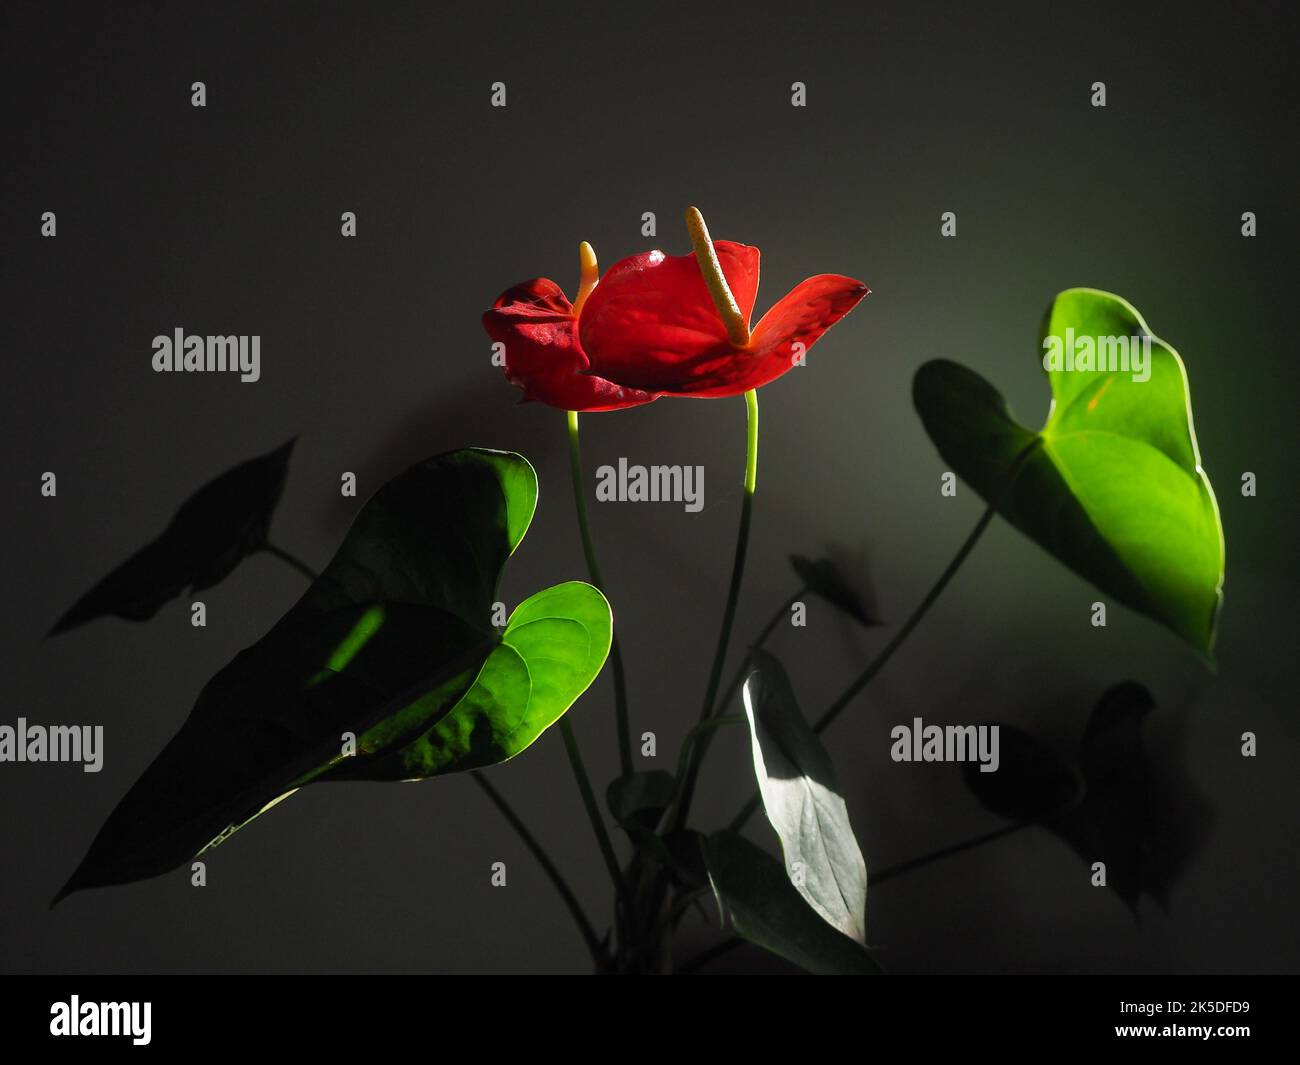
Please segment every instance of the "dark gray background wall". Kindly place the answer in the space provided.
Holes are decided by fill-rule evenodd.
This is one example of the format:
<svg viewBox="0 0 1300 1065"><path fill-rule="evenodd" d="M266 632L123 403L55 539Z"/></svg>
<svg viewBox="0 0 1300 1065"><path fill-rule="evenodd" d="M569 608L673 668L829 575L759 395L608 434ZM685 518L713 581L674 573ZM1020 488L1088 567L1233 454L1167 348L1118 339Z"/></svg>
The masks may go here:
<svg viewBox="0 0 1300 1065"><path fill-rule="evenodd" d="M357 471L363 496L416 458L468 444L520 449L541 473L541 507L502 589L508 603L549 582L583 575L558 411L525 405L492 367L478 315L511 282L543 274L573 288L578 240L592 240L606 265L651 243L684 253L683 207L698 203L716 234L762 247L761 310L802 277L829 270L865 279L874 293L792 373L763 392L760 490L739 634L746 637L795 586L784 556L837 543L866 553L885 620L897 625L928 587L981 511L971 492L939 498L941 463L910 406L910 375L927 358L954 357L987 375L1031 424L1047 411L1035 330L1054 292L1084 284L1123 293L1186 358L1203 457L1222 504L1229 559L1216 676L1158 627L1117 607L1104 631L1088 626L1092 590L1002 523L996 523L927 622L829 737L870 867L879 869L998 826L968 798L954 767L894 765L888 729L900 721L1014 720L1070 750L1097 695L1120 679L1142 679L1161 702L1145 733L1163 774L1184 774L1215 813L1209 837L1163 913L1146 902L1138 924L1060 841L1032 830L871 890L868 937L894 971L1294 970L1297 965L1295 439L1295 102L1286 5L998 7L912 4L322 6L6 8L3 219L5 315L3 718L106 725L106 768L0 764L0 960L10 971L583 971L586 956L549 886L471 782L309 788L211 856L208 888L191 889L186 872L45 907L117 800L182 721L203 681L274 621L299 593L299 578L271 557L254 558L207 595L209 627L195 631L180 600L146 625L107 620L43 644L40 635L85 588L161 528L182 498L217 472L301 433L274 538L322 565L358 506L338 496L339 473ZM740 495L744 406L737 400L674 402L584 419L588 462L704 463L707 507L595 505L594 520L633 687L633 730L658 732L662 767L697 713L725 589ZM527 815L593 910L607 916L609 896L556 735L492 775ZM889 635L856 629L814 602L809 627L776 638L808 710L823 707ZM150 372L151 337L174 329L263 336L260 383ZM715 746L697 812L702 823L727 815L751 787L744 734L730 731ZM572 713L601 784L616 770L607 675ZM504 859L511 886L489 888L489 863ZM39 497L42 471L58 471L58 499ZM658 212L658 240L640 238L641 212ZM58 212L58 238L38 236L43 210ZM958 239L938 236L944 210L958 212ZM1240 758L1239 735L1257 732L1260 756ZM507 82L509 107L489 107L489 85ZM343 210L358 213L358 238L339 237ZM808 107L789 106L793 80L808 83ZM1258 474L1258 498L1237 491L1244 470ZM189 106L194 80L207 82L208 107ZM1239 235L1244 210L1258 214L1258 237ZM1107 82L1108 107L1089 106L1095 80ZM777 967L738 953L733 969Z"/></svg>

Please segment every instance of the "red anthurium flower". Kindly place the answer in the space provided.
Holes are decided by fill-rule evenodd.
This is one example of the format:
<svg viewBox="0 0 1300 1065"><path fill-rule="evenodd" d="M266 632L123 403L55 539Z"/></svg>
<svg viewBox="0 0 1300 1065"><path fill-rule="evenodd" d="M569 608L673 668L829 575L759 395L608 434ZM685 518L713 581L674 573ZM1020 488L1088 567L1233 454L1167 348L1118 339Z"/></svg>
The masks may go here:
<svg viewBox="0 0 1300 1065"><path fill-rule="evenodd" d="M735 395L760 387L787 372L829 328L852 309L869 291L861 282L839 275L821 274L799 284L768 311L751 333L749 326L759 282L759 249L730 241L712 242L698 211L693 208L686 215L696 252L674 257L655 250L620 261L596 285L594 254L583 244L583 282L575 305L570 305L557 285L543 278L517 286L502 295L483 319L490 336L506 345L506 377L525 390L525 396L572 410L608 410L641 404L667 394L702 398Z"/></svg>
<svg viewBox="0 0 1300 1065"><path fill-rule="evenodd" d="M658 397L654 394L617 385L587 372L589 363L578 340L578 313L595 285L597 275L595 254L585 241L580 250L582 274L577 307L571 304L558 285L547 279L537 279L517 285L503 293L482 319L490 337L504 345L505 377L524 391L524 401L536 400L561 409L577 411L607 411L648 403Z"/></svg>
<svg viewBox="0 0 1300 1065"><path fill-rule="evenodd" d="M859 281L839 275L825 274L806 279L775 304L750 333L749 326L759 281L759 249L726 241L711 242L697 211L687 212L696 253L676 257L653 251L625 259L610 270L585 305L579 326L580 340L595 374L624 386L683 396L718 397L739 394L766 384L790 370L825 332L849 312L870 290Z"/></svg>

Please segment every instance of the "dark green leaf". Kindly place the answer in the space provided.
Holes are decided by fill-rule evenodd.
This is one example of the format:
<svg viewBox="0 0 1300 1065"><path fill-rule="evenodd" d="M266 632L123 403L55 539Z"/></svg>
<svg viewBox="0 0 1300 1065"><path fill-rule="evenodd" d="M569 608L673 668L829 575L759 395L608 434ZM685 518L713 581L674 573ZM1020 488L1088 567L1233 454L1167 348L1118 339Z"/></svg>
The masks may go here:
<svg viewBox="0 0 1300 1065"><path fill-rule="evenodd" d="M61 617L48 634L57 635L101 616L116 616L135 621L148 620L167 602L188 590L191 594L213 586L228 576L245 557L265 548L271 518L281 495L294 442L290 440L277 450L238 465L202 487L183 504L163 533L98 582Z"/></svg>
<svg viewBox="0 0 1300 1065"><path fill-rule="evenodd" d="M704 860L705 837L695 830L684 828L669 833L662 839L662 845L667 857L667 863L674 871L681 883L691 887L702 887L708 885L708 875Z"/></svg>
<svg viewBox="0 0 1300 1065"><path fill-rule="evenodd" d="M606 799L610 812L619 824L632 829L646 831L653 829L673 797L676 789L676 778L670 773L660 769L629 774L612 780L607 788Z"/></svg>
<svg viewBox="0 0 1300 1065"><path fill-rule="evenodd" d="M345 734L362 737L389 720L420 716L422 729L441 712L450 711L471 686L500 639L489 623L497 576L528 526L536 501L536 476L522 456L469 449L417 464L382 488L364 507L328 568L266 636L239 655L204 687L187 722L113 812L60 897L81 888L127 882L162 873L221 841L290 791L328 769L345 747Z"/></svg>
<svg viewBox="0 0 1300 1065"><path fill-rule="evenodd" d="M845 802L839 794L830 757L799 710L786 673L774 656L758 648L751 653L755 669L744 685L744 704L751 731L753 759L763 805L781 842L787 873L801 896L830 925L857 942L865 943L865 911L867 876L865 862L850 824Z"/></svg>
<svg viewBox="0 0 1300 1065"><path fill-rule="evenodd" d="M879 971L864 948L832 927L811 909L789 881L780 862L744 838L728 831L719 831L708 837L704 851L709 876L723 921L741 937L815 974L873 974Z"/></svg>
<svg viewBox="0 0 1300 1065"><path fill-rule="evenodd" d="M1216 501L1200 462L1184 365L1175 350L1154 336L1137 311L1120 297L1093 290L1071 289L1056 296L1044 328L1044 342L1065 345L1070 336L1088 339L1101 352L1112 337L1150 337L1149 380L1134 380L1135 370L1047 370L1053 400L1044 428L1036 433L1015 423L1001 394L971 370L944 360L927 363L915 374L914 402L927 431L945 461L1020 530L1106 594L1166 625L1208 658L1211 654L1224 570L1224 543ZM1033 446L1012 478L1018 459ZM1045 348L1036 355L1041 367Z"/></svg>

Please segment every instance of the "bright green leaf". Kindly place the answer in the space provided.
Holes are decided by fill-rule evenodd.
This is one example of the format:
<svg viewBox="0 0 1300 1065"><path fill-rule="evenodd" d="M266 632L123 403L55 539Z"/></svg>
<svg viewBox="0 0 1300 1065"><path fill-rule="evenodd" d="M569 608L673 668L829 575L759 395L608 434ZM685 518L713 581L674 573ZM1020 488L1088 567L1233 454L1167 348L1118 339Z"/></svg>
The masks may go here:
<svg viewBox="0 0 1300 1065"><path fill-rule="evenodd" d="M387 722L361 737L361 755L341 760L323 779L414 780L501 763L527 748L574 703L601 671L611 646L612 618L608 604L597 588L583 582L569 582L544 590L524 601L512 614L498 646L494 647L469 689L462 694L449 713L436 697L412 711L412 720L422 719L422 731L411 737L409 724L396 730ZM383 750L377 757L367 756L372 750Z"/></svg>
<svg viewBox="0 0 1300 1065"><path fill-rule="evenodd" d="M781 842L787 873L798 892L824 920L850 938L865 944L866 864L849 822L846 804L838 792L830 757L799 711L788 677L779 662L769 653L758 648L751 654L755 670L744 683L744 704L751 731L754 767L764 808Z"/></svg>
<svg viewBox="0 0 1300 1065"><path fill-rule="evenodd" d="M1053 402L1045 425L1037 434L1014 421L1001 394L974 372L944 359L927 363L915 374L914 402L928 433L946 462L1019 529L1106 594L1166 625L1208 658L1211 654L1224 570L1224 542L1216 501L1200 462L1184 365L1173 348L1154 336L1135 308L1119 297L1090 289L1071 289L1058 295L1048 314L1038 361L1057 350L1083 355L1091 345L1095 368L1048 368ZM1117 369L1118 338L1126 338L1127 354L1145 359Z"/></svg>

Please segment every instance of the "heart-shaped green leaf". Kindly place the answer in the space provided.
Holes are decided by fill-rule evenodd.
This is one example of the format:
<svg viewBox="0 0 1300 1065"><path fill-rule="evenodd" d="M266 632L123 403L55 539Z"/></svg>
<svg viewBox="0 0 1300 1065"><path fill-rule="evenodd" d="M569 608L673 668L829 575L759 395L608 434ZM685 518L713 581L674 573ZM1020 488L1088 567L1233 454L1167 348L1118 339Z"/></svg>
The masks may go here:
<svg viewBox="0 0 1300 1065"><path fill-rule="evenodd" d="M1224 570L1224 543L1216 500L1200 462L1184 365L1175 350L1153 335L1137 310L1120 297L1090 289L1071 289L1057 296L1048 313L1039 357L1051 384L1052 403L1046 424L1036 433L1014 422L1002 396L976 373L944 359L927 363L916 372L913 400L927 431L945 461L1020 530L1106 594L1166 625L1208 658L1211 654Z"/></svg>
<svg viewBox="0 0 1300 1065"><path fill-rule="evenodd" d="M836 930L812 910L791 884L780 862L741 836L725 830L710 835L705 844L705 858L711 883L724 924L729 924L739 936L815 974L874 974L880 971L863 947Z"/></svg>
<svg viewBox="0 0 1300 1065"><path fill-rule="evenodd" d="M501 637L470 686L448 711L436 698L422 700L360 736L357 755L342 758L318 779L416 780L505 762L528 747L575 702L600 672L611 646L612 618L607 601L595 587L582 582L569 582L538 592L515 608Z"/></svg>
<svg viewBox="0 0 1300 1065"><path fill-rule="evenodd" d="M787 873L801 896L830 925L858 943L865 943L866 864L849 822L845 800L839 795L830 756L800 713L787 674L773 655L758 648L751 653L755 670L744 683L744 705L751 732L754 767L765 811L781 842Z"/></svg>
<svg viewBox="0 0 1300 1065"><path fill-rule="evenodd" d="M48 635L57 635L102 616L116 616L135 621L149 620L166 603L186 591L197 592L221 582L247 556L265 548L271 519L282 492L295 440L291 440L273 452L239 464L200 488L182 505L164 531L91 588L55 624Z"/></svg>
<svg viewBox="0 0 1300 1065"><path fill-rule="evenodd" d="M570 705L602 664L610 639L610 609L598 592L585 585L561 585L534 596L517 609L504 636L490 628L491 611L500 570L529 527L537 496L536 474L520 455L468 449L419 463L383 487L364 507L329 566L278 624L207 683L185 725L118 805L60 897L81 888L123 883L164 872L223 840L289 792L334 770L355 742L357 763L423 741L446 718L455 727L440 739L438 773L488 764L519 752Z"/></svg>

